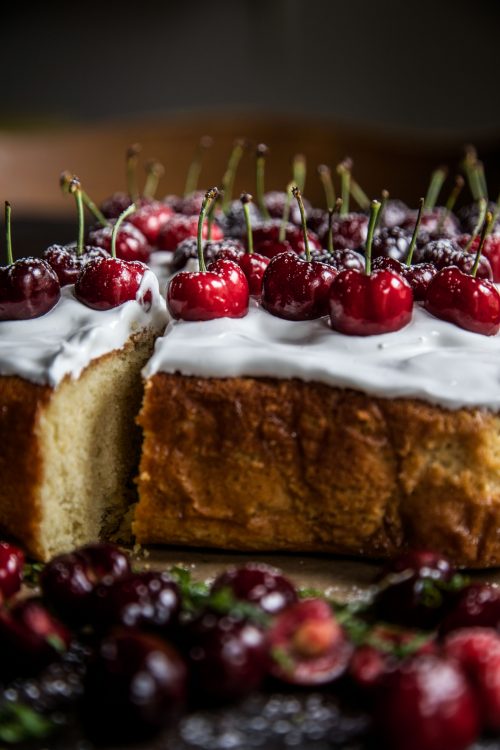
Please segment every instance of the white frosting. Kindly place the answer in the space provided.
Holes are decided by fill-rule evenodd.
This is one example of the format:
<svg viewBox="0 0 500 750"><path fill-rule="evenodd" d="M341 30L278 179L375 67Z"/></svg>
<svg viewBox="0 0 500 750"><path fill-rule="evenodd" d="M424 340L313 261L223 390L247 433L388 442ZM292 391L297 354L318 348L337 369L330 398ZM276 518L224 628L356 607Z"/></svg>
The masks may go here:
<svg viewBox="0 0 500 750"><path fill-rule="evenodd" d="M382 335L363 337L347 336L331 330L327 318L313 321L291 322L271 315L253 303L246 317L239 319L224 318L205 322L170 321L163 337L157 340L154 354L144 371L146 378L158 372L179 373L191 376L224 378L238 376L292 378L323 383L332 386L351 388L386 398L413 397L454 409L466 406L477 406L500 410L500 335L489 337L466 331L450 323L435 318L416 305L412 322L400 331Z"/></svg>
<svg viewBox="0 0 500 750"><path fill-rule="evenodd" d="M115 350L121 349L132 334L146 327L161 331L167 323L168 316L164 299L160 293L157 278L149 271L144 275L136 300L126 302L118 307L105 311L93 310L75 299L73 286L63 287L61 298L54 308L41 317L29 320L0 322L0 375L18 375L30 381L55 387L67 376L77 378L88 364L94 359ZM151 292L151 304L143 302L147 291Z"/></svg>

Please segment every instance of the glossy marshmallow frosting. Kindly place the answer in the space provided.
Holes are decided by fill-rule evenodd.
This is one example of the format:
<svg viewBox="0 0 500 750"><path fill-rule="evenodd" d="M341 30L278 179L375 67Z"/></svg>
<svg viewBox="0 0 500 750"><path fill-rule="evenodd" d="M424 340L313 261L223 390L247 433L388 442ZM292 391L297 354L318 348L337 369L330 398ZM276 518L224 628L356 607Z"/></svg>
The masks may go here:
<svg viewBox="0 0 500 750"><path fill-rule="evenodd" d="M146 327L162 331L168 319L164 298L160 294L157 279L150 270L144 276L136 300L129 301L116 308L105 311L97 311L85 306L74 297L73 286L67 286L62 289L61 299L53 309L41 317L29 320L0 322L0 375L18 375L32 382L56 387L67 375L76 379L93 359L123 347L132 334ZM151 290L152 302L146 305L143 300L147 290Z"/></svg>
<svg viewBox="0 0 500 750"><path fill-rule="evenodd" d="M190 376L221 378L243 376L292 378L323 383L334 387L351 388L385 398L408 397L420 399L452 409L468 406L477 406L500 410L500 335L488 337L466 331L452 324L435 318L416 305L411 323L400 331L382 335L363 337L348 336L332 331L327 318L313 321L290 322L271 315L253 303L247 316L240 319L221 319L205 322L170 321L163 337L157 340L154 354L144 371L146 378L158 372L179 373Z"/></svg>

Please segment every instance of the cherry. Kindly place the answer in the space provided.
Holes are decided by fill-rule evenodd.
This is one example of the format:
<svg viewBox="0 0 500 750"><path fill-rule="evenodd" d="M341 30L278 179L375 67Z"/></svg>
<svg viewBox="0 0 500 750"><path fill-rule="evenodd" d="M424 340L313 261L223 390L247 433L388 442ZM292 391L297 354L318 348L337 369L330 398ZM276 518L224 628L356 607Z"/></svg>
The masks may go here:
<svg viewBox="0 0 500 750"><path fill-rule="evenodd" d="M358 688L370 691L379 686L385 675L395 667L395 660L385 653L370 645L362 645L355 649L348 668L349 676L354 682Z"/></svg>
<svg viewBox="0 0 500 750"><path fill-rule="evenodd" d="M128 301L137 299L143 277L148 269L146 265L139 261L125 261L116 257L116 245L119 228L123 220L136 209L132 204L117 220L113 227L111 238L111 258L97 259L90 262L84 267L75 284L75 295L77 299L87 306L97 310L106 310L114 308ZM149 290L141 301L144 305L149 302Z"/></svg>
<svg viewBox="0 0 500 750"><path fill-rule="evenodd" d="M481 627L488 628L494 628L500 631L500 589L488 584L474 583L465 587L458 593L450 610L442 622L440 628L441 633L447 633L457 629Z"/></svg>
<svg viewBox="0 0 500 750"><path fill-rule="evenodd" d="M376 615L384 621L426 629L433 629L442 618L451 598L447 585L455 573L447 559L433 552L421 551L412 551L399 556L385 568L379 581L379 589L373 602Z"/></svg>
<svg viewBox="0 0 500 750"><path fill-rule="evenodd" d="M225 239L217 241L204 241L203 246L203 253L206 264L215 259L222 253L232 253L231 259L235 260L245 253L245 249L241 241L233 239ZM188 262L198 258L198 247L196 238L189 238L178 245L173 255L171 266L172 271L176 272L184 269ZM223 256L227 258L231 256L227 255Z"/></svg>
<svg viewBox="0 0 500 750"><path fill-rule="evenodd" d="M268 633L272 661L269 672L276 678L290 684L306 686L320 685L332 682L345 673L352 653L352 649L334 615L329 605L323 599L308 599L293 604L278 614Z"/></svg>
<svg viewBox="0 0 500 750"><path fill-rule="evenodd" d="M84 196L79 179L66 172L62 172L60 182L63 191L73 194L76 202L78 218L78 237L77 242L65 246L57 245L52 245L44 252L43 258L53 269L57 275L61 286L75 283L83 267L92 260L99 258L106 258L110 256L105 249L96 246L84 245ZM95 206L85 194L86 199L96 208Z"/></svg>
<svg viewBox="0 0 500 750"><path fill-rule="evenodd" d="M394 226L390 227L385 227L375 233L372 245L372 258L387 257L401 261L407 257L412 235L408 229L404 229L399 226Z"/></svg>
<svg viewBox="0 0 500 750"><path fill-rule="evenodd" d="M181 242L192 237L196 237L199 223L198 216L187 216L179 214L180 215L173 215L162 228L158 237L158 248L167 251L174 251ZM224 235L218 225L212 226L212 239L217 240L222 240ZM202 229L202 239L207 239L209 235L208 230L208 223L204 221Z"/></svg>
<svg viewBox="0 0 500 750"><path fill-rule="evenodd" d="M489 262L492 272L492 278L496 283L500 282L500 233L497 234L491 233L486 236L483 247L482 254ZM479 245L480 239L480 235L475 233L471 235L467 234L456 237L457 244L467 252L476 253Z"/></svg>
<svg viewBox="0 0 500 750"><path fill-rule="evenodd" d="M293 193L297 200L303 219L303 236L306 256L306 260L302 260L298 255L292 252L287 252L277 255L272 259L264 273L262 291L262 306L272 314L290 320L308 320L317 318L326 314L328 310L329 289L337 273L335 269L325 264L311 259L305 215L300 192L298 188L294 188Z"/></svg>
<svg viewBox="0 0 500 750"><path fill-rule="evenodd" d="M192 690L196 699L200 702L214 704L237 700L260 687L264 679L268 665L268 655L266 637L264 633L258 626L246 621L227 616L221 616L211 612L204 612L188 625L184 633L187 646L187 654Z"/></svg>
<svg viewBox="0 0 500 750"><path fill-rule="evenodd" d="M212 591L218 591L226 588L230 589L236 599L244 600L257 605L267 614L274 615L297 601L297 593L293 584L278 570L264 563L252 562L240 567L233 567L220 574L212 584Z"/></svg>
<svg viewBox="0 0 500 750"><path fill-rule="evenodd" d="M459 227L459 222L453 214L452 210L464 183L463 179L459 176L456 178L454 187L445 206L439 207L435 207L435 203L447 174L446 168L438 168L431 177L431 180L424 204L424 209L421 219L421 224L423 232L432 237L438 239L441 237L453 237L457 235ZM406 218L402 223L403 228L411 227L416 218L415 212L409 211Z"/></svg>
<svg viewBox="0 0 500 750"><path fill-rule="evenodd" d="M243 271L247 279L250 294L256 296L260 296L262 289L262 284L264 273L270 261L268 257L254 252L253 243L251 221L249 209L249 205L252 199L251 195L244 193L239 197L243 206L247 230L247 252L239 255L236 261ZM217 252L217 258L224 257L220 254L226 253L227 258L227 249Z"/></svg>
<svg viewBox="0 0 500 750"><path fill-rule="evenodd" d="M57 612L67 621L82 624L98 621L100 614L99 598L103 596L97 594L100 585L104 584L109 587L116 581L126 578L130 575L130 566L127 556L116 547L106 543L87 545L70 553L56 556L45 566L40 577L40 583L44 597Z"/></svg>
<svg viewBox="0 0 500 750"><path fill-rule="evenodd" d="M444 652L447 657L456 661L461 667L470 681L476 694L481 711L483 724L489 731L496 732L500 731L500 638L497 632L488 628L468 628L456 631L446 638L444 645Z"/></svg>
<svg viewBox="0 0 500 750"><path fill-rule="evenodd" d="M341 249L337 249L330 252L327 250L319 251L315 251L311 254L313 259L331 266L339 271L343 270L354 269L362 272L365 268L365 263L363 255L353 250ZM304 258L305 254L301 253L299 257Z"/></svg>
<svg viewBox="0 0 500 750"><path fill-rule="evenodd" d="M333 244L334 248L338 249L342 248L355 250L364 244L367 236L368 218L366 215L358 213L352 213L339 216L333 220L332 228ZM325 223L318 233L320 240L323 245L327 244L329 228Z"/></svg>
<svg viewBox="0 0 500 750"><path fill-rule="evenodd" d="M140 229L131 222L123 222L116 236L116 257L125 261L139 261L146 264L149 260L152 250L146 238ZM88 236L90 242L94 245L104 249L108 254L108 258L111 251L114 223L118 220L114 220L107 227L97 227L90 230ZM134 215L136 211L135 207L131 206Z"/></svg>
<svg viewBox="0 0 500 750"><path fill-rule="evenodd" d="M272 191L266 192L263 196L263 201L267 214L267 218L282 218L286 213L286 221L290 221L300 227L301 225L301 218L300 211L297 206L290 208L290 187L285 191ZM306 162L305 158L302 154L298 154L294 157L293 164L293 176L292 185L295 184L303 192L305 183L306 171ZM304 208L308 217L308 226L309 224L309 217L312 211L312 206L307 200L303 198Z"/></svg>
<svg viewBox="0 0 500 750"><path fill-rule="evenodd" d="M155 635L125 630L118 630L102 642L96 657L90 665L86 676L83 709L84 724L89 734L102 740L130 740L149 736L159 730L175 717L182 707L186 696L187 676L185 663L173 647Z"/></svg>
<svg viewBox="0 0 500 750"><path fill-rule="evenodd" d="M455 663L433 655L419 655L385 677L383 689L378 692L375 711L375 721L381 741L392 750L459 750L466 750L479 735L480 723L476 699L461 670Z"/></svg>
<svg viewBox="0 0 500 750"><path fill-rule="evenodd" d="M224 259L215 261L206 268L203 254L202 237L208 204L215 199L218 193L216 187L206 193L198 221L198 250L199 272L180 272L171 279L167 289L167 306L173 318L188 320L209 320L222 317L243 317L248 312L249 296L248 282L242 269L233 261Z"/></svg>
<svg viewBox="0 0 500 750"><path fill-rule="evenodd" d="M464 252L454 240L446 239L442 239L429 242L421 248L416 251L414 257L418 263L432 263L439 271L450 266L455 266L465 273L470 274L475 263L475 257L473 253ZM478 278L492 280L493 276L491 266L487 258L481 254L476 274Z"/></svg>
<svg viewBox="0 0 500 750"><path fill-rule="evenodd" d="M23 551L16 546L4 541L0 541L0 599L8 599L20 590L21 585L25 558Z"/></svg>
<svg viewBox="0 0 500 750"><path fill-rule="evenodd" d="M57 658L59 654L68 648L70 640L70 635L66 628L51 614L39 598L30 598L18 601L10 608L4 608L0 610L0 637L2 645L2 673L8 672L14 674L35 673L44 666Z"/></svg>
<svg viewBox="0 0 500 750"><path fill-rule="evenodd" d="M425 302L426 309L437 317L451 322L467 330L487 336L495 335L500 329L500 294L492 282L476 277L482 250L488 229L492 222L492 215L488 213L483 229L480 243L478 247L474 264L470 275L464 273L457 267L443 268L433 279L428 287Z"/></svg>
<svg viewBox="0 0 500 750"><path fill-rule="evenodd" d="M5 201L5 216L7 259L7 266L0 266L0 320L22 320L35 318L45 314L54 307L60 297L60 286L58 278L55 272L47 262L41 259L28 257L14 262L12 253L11 230L11 204Z"/></svg>
<svg viewBox="0 0 500 750"><path fill-rule="evenodd" d="M176 623L180 612L181 600L180 593L177 585L168 573L146 571L107 581L96 592L96 597L103 601L103 608L106 613L105 619L107 624L113 624L142 629L154 629L164 631Z"/></svg>
<svg viewBox="0 0 500 750"><path fill-rule="evenodd" d="M371 247L380 205L379 201L372 201L365 255L365 274L355 270L341 271L331 285L330 294L330 317L332 328L346 334L364 336L385 333L398 330L408 324L412 318L413 296L411 288L406 280L391 270L375 270L372 274L371 263Z"/></svg>
<svg viewBox="0 0 500 750"><path fill-rule="evenodd" d="M409 208L405 203L400 200L394 199L390 199L385 202L380 214L380 222L381 226L388 229L400 227L405 220L409 212Z"/></svg>
<svg viewBox="0 0 500 750"><path fill-rule="evenodd" d="M102 203L101 208L102 214L108 219L113 219L117 218L133 203L139 199L139 192L137 186L136 172L138 161L138 157L142 149L141 144L133 144L126 150L126 176L128 193L116 192Z"/></svg>
<svg viewBox="0 0 500 750"><path fill-rule="evenodd" d="M146 167L147 173L147 179L143 194L144 201L130 217L130 224L134 225L142 234L149 245L154 246L157 244L159 234L162 228L174 213L173 209L165 203L154 199L159 179L164 173L164 167L154 160L147 163ZM118 248L118 256L128 260L136 259L141 260L143 258L134 258L122 256Z"/></svg>
<svg viewBox="0 0 500 750"><path fill-rule="evenodd" d="M479 200L467 206L462 207L457 213L463 232L467 234L473 234L477 226L481 226L483 222L481 219L482 208L481 203L481 198ZM500 231L500 213L498 210L499 202L495 203L492 201L487 202L484 198L485 212L489 211L494 215L493 232L496 233Z"/></svg>

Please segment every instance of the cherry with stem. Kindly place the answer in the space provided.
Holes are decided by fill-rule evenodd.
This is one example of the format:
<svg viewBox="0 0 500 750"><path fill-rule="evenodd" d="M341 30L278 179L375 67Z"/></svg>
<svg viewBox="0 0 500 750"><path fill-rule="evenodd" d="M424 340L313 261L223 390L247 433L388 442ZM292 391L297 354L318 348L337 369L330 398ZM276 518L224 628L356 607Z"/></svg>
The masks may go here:
<svg viewBox="0 0 500 750"><path fill-rule="evenodd" d="M488 204L486 198L481 197L478 202L478 219L471 235L464 249L465 252L470 252L473 244L481 232L482 227L485 222Z"/></svg>
<svg viewBox="0 0 500 750"><path fill-rule="evenodd" d="M247 241L247 252L240 256L237 261L244 272L248 282L250 295L260 295L262 290L262 282L264 273L270 262L270 258L254 252L253 236L249 206L252 200L252 196L247 193L243 193L240 197L243 209L246 227Z"/></svg>
<svg viewBox="0 0 500 750"><path fill-rule="evenodd" d="M447 217L451 215L457 200L465 183L463 177L460 175L456 175L454 186L445 205L445 210L441 214L437 227L437 232L438 234L442 232Z"/></svg>
<svg viewBox="0 0 500 750"><path fill-rule="evenodd" d="M342 208L342 198L337 198L334 206L328 209L328 226L327 245L327 249L331 254L334 250L333 241L333 219L335 214L339 214Z"/></svg>
<svg viewBox="0 0 500 750"><path fill-rule="evenodd" d="M95 203L88 194L82 187L80 182L80 189L81 197L85 206L93 215L98 222L104 227L109 226L110 222L106 218ZM73 179L79 179L68 171L63 171L60 176L60 186L63 193L70 193L70 185Z"/></svg>
<svg viewBox="0 0 500 750"><path fill-rule="evenodd" d="M116 245L118 234L120 227L125 220L127 218L137 210L136 206L133 204L124 210L116 220L112 230L111 239L111 246L110 250L112 258L117 259L116 249Z"/></svg>
<svg viewBox="0 0 500 750"><path fill-rule="evenodd" d="M405 264L408 268L412 265L412 261L416 245L423 212L425 203L425 198L421 198L419 202L419 206L416 220L406 259Z"/></svg>

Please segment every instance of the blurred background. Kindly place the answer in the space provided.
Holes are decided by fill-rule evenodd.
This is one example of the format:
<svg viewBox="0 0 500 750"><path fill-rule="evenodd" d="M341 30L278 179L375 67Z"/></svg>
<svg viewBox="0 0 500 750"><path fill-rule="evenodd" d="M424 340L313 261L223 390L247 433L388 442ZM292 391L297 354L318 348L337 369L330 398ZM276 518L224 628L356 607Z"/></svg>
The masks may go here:
<svg viewBox="0 0 500 750"><path fill-rule="evenodd" d="M73 202L59 192L58 175L64 168L77 173L96 201L124 186L124 150L130 142L142 142L144 155L159 158L167 168L160 192L182 192L188 164L197 141L205 132L215 138L202 170L202 186L219 183L233 140L240 136L269 144L267 187L282 189L290 178L290 161L298 150L308 157L307 195L314 203L323 201L315 166L323 161L332 167L347 154L353 158L355 176L369 194L377 197L383 188L413 204L425 190L430 170L442 162L450 166L450 185L466 144L474 142L485 164L490 196L495 200L500 189L500 97L497 92L500 69L500 3L496 0L423 0L419 2L346 0L228 0L179 2L99 3L88 0L85 4L41 3L33 7L12 3L3 8L0 29L0 63L3 79L0 113L0 198L12 201L17 254L72 237ZM254 159L250 152L243 158L235 189L254 190Z"/></svg>

